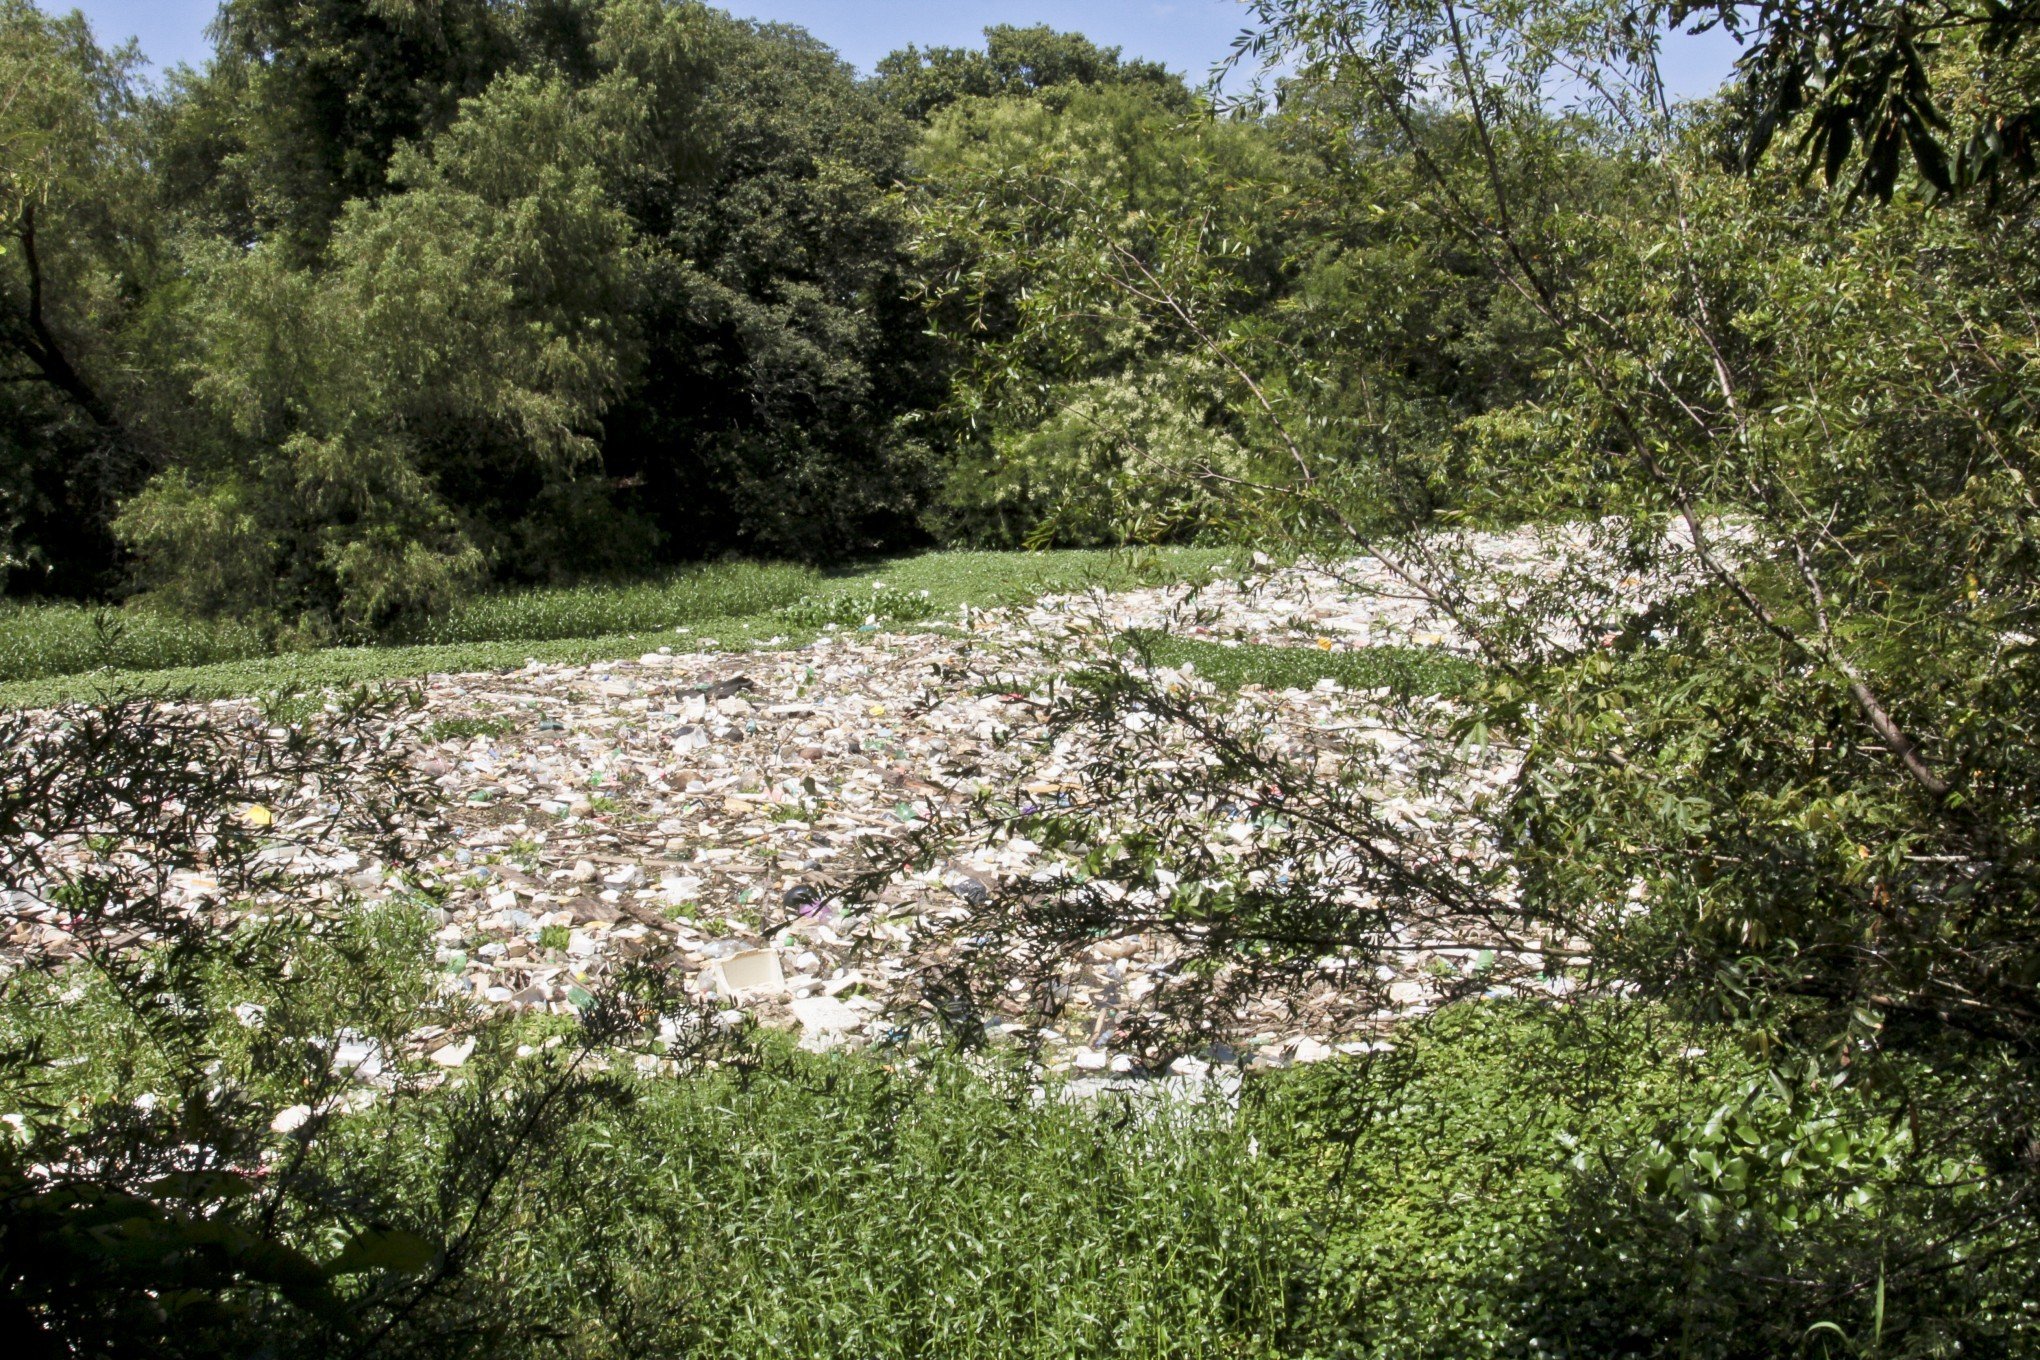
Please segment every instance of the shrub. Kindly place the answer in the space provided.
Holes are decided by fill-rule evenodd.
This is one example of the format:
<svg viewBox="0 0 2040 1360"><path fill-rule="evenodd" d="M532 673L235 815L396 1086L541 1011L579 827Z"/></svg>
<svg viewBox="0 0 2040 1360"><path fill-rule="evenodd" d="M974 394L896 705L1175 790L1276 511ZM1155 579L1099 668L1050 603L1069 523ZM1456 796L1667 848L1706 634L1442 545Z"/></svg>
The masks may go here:
<svg viewBox="0 0 2040 1360"><path fill-rule="evenodd" d="M1949 1186L1981 1183L1982 1159L1958 1142L1939 1142L1924 1183L1917 1153L1944 1133L1811 1070L1796 1082L1776 1075L1726 1027L1680 1024L1658 1006L1632 1002L1575 1006L1488 1004L1452 1008L1426 1024L1397 1032L1394 1048L1356 1063L1313 1068L1275 1086L1253 1120L1312 1224L1293 1337L1298 1353L1407 1358L1636 1355L1747 1360L1794 1354L1824 1335L1841 1355L2020 1355L2033 1339L2024 1283L2032 1264L2031 1228L2003 1221L1976 1254L1947 1242ZM1890 1287L1863 1292L1857 1282L1884 1262Z"/></svg>
<svg viewBox="0 0 2040 1360"><path fill-rule="evenodd" d="M985 546L1090 546L1182 540L1217 522L1208 474L1243 475L1247 460L1236 440L1208 423L1209 389L1218 383L1215 374L1181 362L1128 376L1097 379L1057 391L1051 410L1032 425L994 431L982 445L962 448L927 517L943 540Z"/></svg>
<svg viewBox="0 0 2040 1360"><path fill-rule="evenodd" d="M907 591L890 588L881 582L874 582L868 596L850 592L827 596L806 596L778 610L778 617L795 626L808 628L845 627L921 620L932 616L937 610L928 590Z"/></svg>
<svg viewBox="0 0 2040 1360"><path fill-rule="evenodd" d="M432 927L415 899L361 908L340 875L348 861L317 853L340 841L403 867L413 832L430 830L423 793L408 768L400 702L361 694L308 717L248 710L229 714L141 699L0 722L0 888L19 926L0 999L0 1103L8 1114L0 1154L0 1328L39 1354L459 1354L450 1337L486 1337L519 1327L467 1282L466 1265L503 1227L515 1187L558 1148L559 1135L619 1092L595 1058L662 1010L656 981L636 974L551 1044L520 1051L514 1027L440 993L430 967ZM451 1080L425 1049L464 1033L475 1039L472 1059Z"/></svg>

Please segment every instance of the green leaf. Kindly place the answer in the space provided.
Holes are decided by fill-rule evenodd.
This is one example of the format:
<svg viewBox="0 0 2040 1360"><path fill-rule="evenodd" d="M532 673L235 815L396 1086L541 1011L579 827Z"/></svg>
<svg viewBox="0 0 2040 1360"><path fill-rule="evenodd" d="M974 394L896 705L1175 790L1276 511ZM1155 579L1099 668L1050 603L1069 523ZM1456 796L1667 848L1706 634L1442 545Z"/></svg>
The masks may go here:
<svg viewBox="0 0 2040 1360"><path fill-rule="evenodd" d="M255 1193L257 1186L245 1176L231 1171L174 1172L145 1186L149 1194L161 1198L208 1201L243 1198Z"/></svg>
<svg viewBox="0 0 2040 1360"><path fill-rule="evenodd" d="M391 1270L401 1273L417 1273L429 1267L439 1254L439 1246L420 1235L403 1230L383 1228L370 1228L358 1234L346 1244L339 1256L325 1268L329 1277L339 1277L377 1269Z"/></svg>

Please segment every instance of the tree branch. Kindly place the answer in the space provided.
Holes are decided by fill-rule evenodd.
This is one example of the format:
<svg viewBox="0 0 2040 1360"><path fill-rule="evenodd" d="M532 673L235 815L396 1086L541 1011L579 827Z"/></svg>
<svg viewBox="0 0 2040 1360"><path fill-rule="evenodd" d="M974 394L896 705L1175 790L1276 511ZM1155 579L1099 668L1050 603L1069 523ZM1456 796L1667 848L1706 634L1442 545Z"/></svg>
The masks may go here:
<svg viewBox="0 0 2040 1360"><path fill-rule="evenodd" d="M99 428L127 443L126 433L112 409L70 361L44 315L45 281L36 228L37 205L29 202L22 209L16 233L22 249L28 280L28 301L25 319L29 335L18 342L23 353L36 367L40 378L70 398Z"/></svg>

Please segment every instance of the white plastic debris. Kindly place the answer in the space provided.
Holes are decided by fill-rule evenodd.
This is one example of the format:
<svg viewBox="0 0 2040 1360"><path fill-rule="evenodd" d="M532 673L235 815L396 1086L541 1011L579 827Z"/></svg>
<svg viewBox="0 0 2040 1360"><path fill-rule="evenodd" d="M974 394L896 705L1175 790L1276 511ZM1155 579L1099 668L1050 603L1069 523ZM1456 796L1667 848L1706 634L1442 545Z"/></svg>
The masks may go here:
<svg viewBox="0 0 2040 1360"><path fill-rule="evenodd" d="M271 1132L287 1135L304 1126L313 1116L312 1106L304 1104L298 1104L286 1108L278 1113L270 1123Z"/></svg>
<svg viewBox="0 0 2040 1360"><path fill-rule="evenodd" d="M429 1055L432 1062L444 1068L455 1069L462 1067L472 1055L477 1045L476 1037L470 1036L464 1040L441 1047Z"/></svg>
<svg viewBox="0 0 2040 1360"><path fill-rule="evenodd" d="M726 996L749 994L777 995L787 990L778 950L762 949L741 952L722 960L714 966L718 992Z"/></svg>

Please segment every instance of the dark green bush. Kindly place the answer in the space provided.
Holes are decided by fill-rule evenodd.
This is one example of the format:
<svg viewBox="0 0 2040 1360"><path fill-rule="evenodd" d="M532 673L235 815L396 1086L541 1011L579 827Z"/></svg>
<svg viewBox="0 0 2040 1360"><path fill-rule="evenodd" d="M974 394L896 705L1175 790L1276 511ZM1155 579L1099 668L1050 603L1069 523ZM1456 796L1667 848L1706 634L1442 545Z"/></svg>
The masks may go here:
<svg viewBox="0 0 2040 1360"><path fill-rule="evenodd" d="M1782 1080L1727 1028L1679 1024L1657 1007L1631 1002L1572 1007L1507 1003L1460 1007L1399 1035L1393 1051L1302 1072L1276 1086L1252 1118L1310 1229L1290 1341L1295 1354L1464 1360L1508 1356L1657 1356L1680 1360L1748 1360L1798 1354L2018 1356L2031 1352L2036 1323L2025 1286L2036 1261L2030 1214L1992 1221L1981 1242L1950 1244L1967 1184L1982 1193L1987 1164L1910 1111L1809 1073L1807 1081Z"/></svg>

